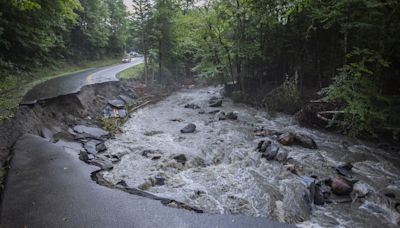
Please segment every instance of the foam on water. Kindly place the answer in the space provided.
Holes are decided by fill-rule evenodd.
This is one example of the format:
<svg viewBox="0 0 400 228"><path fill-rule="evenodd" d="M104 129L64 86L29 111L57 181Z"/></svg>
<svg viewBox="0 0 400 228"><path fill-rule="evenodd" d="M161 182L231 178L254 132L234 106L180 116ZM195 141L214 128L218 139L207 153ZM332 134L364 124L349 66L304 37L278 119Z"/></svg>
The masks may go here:
<svg viewBox="0 0 400 228"><path fill-rule="evenodd" d="M276 220L297 224L302 227L326 227L393 226L397 218L392 217L399 214L386 206L387 202L381 200L380 191L389 187L400 197L399 157L390 153L342 136L300 127L289 116L280 115L272 119L266 112L241 104L235 104L225 97L222 108L208 108L208 102L211 97L217 95L220 88L200 89L186 90L175 93L163 101L137 111L124 127L124 133L107 142L108 153L122 157L120 162L114 166L113 170L102 172L103 177L113 183L124 180L128 186L140 188L156 195L177 200L210 213L227 213L266 217ZM385 215L377 216L358 202L352 204L327 204L321 207L307 204L305 197L308 191L301 178L287 170L284 164L274 161L267 161L254 149L260 140L277 140L274 136L261 138L254 136L254 129L261 126L272 130L298 132L311 136L317 143L320 149L312 150L294 146L289 147L281 146L301 168L300 172L306 176L315 175L322 179L335 176L335 165L345 162L354 162L354 177L367 184L377 192L367 199L384 209ZM237 112L238 120L216 121L214 115L208 112L217 109L226 112ZM189 123L193 123L198 127L194 134L181 134L179 130ZM206 114L199 114L199 110L182 108L187 103L196 103ZM144 150L150 150L161 156L154 159L142 155ZM185 164L178 163L173 157L184 153L187 159ZM165 178L165 185L155 185L153 180L155 176ZM147 132L158 132L151 135Z"/></svg>

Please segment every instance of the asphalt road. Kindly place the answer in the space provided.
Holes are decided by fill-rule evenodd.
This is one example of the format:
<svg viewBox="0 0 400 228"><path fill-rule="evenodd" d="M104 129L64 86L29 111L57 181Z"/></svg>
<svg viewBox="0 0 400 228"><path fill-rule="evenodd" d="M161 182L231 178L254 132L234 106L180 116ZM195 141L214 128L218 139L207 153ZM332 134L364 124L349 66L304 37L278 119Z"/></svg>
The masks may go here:
<svg viewBox="0 0 400 228"><path fill-rule="evenodd" d="M146 228L169 227L173 228L206 227L230 228L235 227L293 227L289 225L270 221L268 219L242 216L200 214L181 209L176 209L164 206L158 201L126 193L119 190L107 188L96 184L89 175L98 168L86 164L78 158L79 151L52 143L38 136L26 134L17 141L14 147L14 156L11 163L1 204L0 227L5 228L24 227L28 228L81 227L89 228L93 227L100 228L104 227L123 228L131 227ZM22 104L32 104L40 100L78 92L85 85L117 80L115 75L119 72L141 62L141 59L135 59L132 63L124 64L87 71L54 79L37 86L25 96Z"/></svg>
<svg viewBox="0 0 400 228"><path fill-rule="evenodd" d="M25 95L22 100L20 104L24 105L37 103L37 101L56 97L62 95L70 94L79 92L82 87L86 85L94 84L99 83L110 81L118 81L116 75L120 72L131 67L139 64L143 62L143 58L134 58L131 63L125 63L102 68L92 69L86 70L81 72L68 75L52 79L49 80L36 86Z"/></svg>
<svg viewBox="0 0 400 228"><path fill-rule="evenodd" d="M176 209L164 206L158 201L126 193L121 191L100 186L90 179L90 174L97 168L87 165L78 159L78 152L73 150L64 150L64 148L37 136L26 134L15 144L15 154L12 161L7 183L4 194L2 206L1 223L0 227L4 228L13 227L42 228L67 227L126 228L130 227L147 228L187 228L191 227L220 228L249 227L254 228L263 227L280 228L292 226L267 220L269 219L241 216L200 214L181 209Z"/></svg>

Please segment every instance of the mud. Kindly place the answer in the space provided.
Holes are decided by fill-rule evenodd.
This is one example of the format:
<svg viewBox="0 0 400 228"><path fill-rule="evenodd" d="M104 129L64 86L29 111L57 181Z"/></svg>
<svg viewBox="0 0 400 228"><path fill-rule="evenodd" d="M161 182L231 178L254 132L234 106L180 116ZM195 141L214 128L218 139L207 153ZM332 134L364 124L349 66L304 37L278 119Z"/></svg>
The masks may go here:
<svg viewBox="0 0 400 228"><path fill-rule="evenodd" d="M141 84L135 81L125 81L123 82L106 82L100 84L88 85L82 88L80 92L73 94L65 95L49 99L42 100L32 105L20 105L14 118L10 121L0 125L0 163L2 167L6 167L11 155L11 149L16 140L24 134L28 133L41 136L47 138L54 134L63 135L69 135L68 129L73 126L78 125L97 125L97 118L102 115L102 108L107 104L108 100L116 97L121 94L134 94L134 89ZM144 93L143 89L135 89L141 93Z"/></svg>

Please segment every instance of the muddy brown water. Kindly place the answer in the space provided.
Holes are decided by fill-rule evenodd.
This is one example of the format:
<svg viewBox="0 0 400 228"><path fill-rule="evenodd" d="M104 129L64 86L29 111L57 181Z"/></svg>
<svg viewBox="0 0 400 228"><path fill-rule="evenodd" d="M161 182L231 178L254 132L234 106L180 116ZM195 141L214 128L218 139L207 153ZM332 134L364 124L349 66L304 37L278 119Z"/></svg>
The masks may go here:
<svg viewBox="0 0 400 228"><path fill-rule="evenodd" d="M271 117L263 110L258 110L246 105L233 103L230 99L224 98L222 107L212 108L207 103L212 96L220 96L220 87L210 87L200 89L182 90L173 94L157 104L146 107L135 112L123 128L124 132L106 143L109 154L119 156L121 160L112 170L101 172L104 178L114 184L124 179L128 186L138 188L159 196L180 201L209 213L226 214L239 214L265 217L306 227L395 227L400 217L393 207L399 198L388 198L384 194L389 192L400 198L400 157L396 154L379 149L374 145L331 133L300 127L291 117L282 115ZM321 206L307 204L304 195L309 193L303 177L314 175L322 179L336 176L335 166L344 162L351 162L354 166L352 173L353 178L366 185L369 192L366 198L350 203L341 203L335 202ZM289 153L290 164L296 164L298 176L288 170L288 164L264 159L255 148L260 140L276 140L275 136L267 137L258 137L254 135L254 130L259 127L282 132L288 131L305 134L312 137L318 145L319 149L313 150L295 146L279 146ZM237 112L238 120L229 120L219 121L209 111ZM193 134L181 134L179 130L189 123L193 123L198 127ZM183 107L190 103L197 104L201 109L188 109ZM184 164L173 157L184 154L187 160Z"/></svg>

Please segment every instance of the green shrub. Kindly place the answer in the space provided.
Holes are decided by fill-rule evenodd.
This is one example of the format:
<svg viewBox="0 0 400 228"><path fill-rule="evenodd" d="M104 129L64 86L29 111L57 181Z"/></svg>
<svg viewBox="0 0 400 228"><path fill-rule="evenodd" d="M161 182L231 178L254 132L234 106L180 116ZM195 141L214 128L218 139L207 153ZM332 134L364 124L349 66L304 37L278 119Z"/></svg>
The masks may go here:
<svg viewBox="0 0 400 228"><path fill-rule="evenodd" d="M301 106L301 99L300 92L298 88L298 77L297 72L294 77L290 79L287 74L285 80L282 85L281 85L270 92L264 97L263 102L267 108L271 112L283 112L287 113L292 114L299 110Z"/></svg>
<svg viewBox="0 0 400 228"><path fill-rule="evenodd" d="M324 98L330 101L340 102L345 105L344 112L344 120L342 127L345 132L353 136L364 135L375 135L376 127L382 127L387 124L389 116L393 114L393 104L391 99L383 94L378 85L379 78L375 70L379 67L384 68L390 65L377 53L367 49L359 49L355 48L347 57L351 61L338 70L338 74L335 78L333 83L328 87L320 91L327 96Z"/></svg>
<svg viewBox="0 0 400 228"><path fill-rule="evenodd" d="M232 92L232 96L231 96L233 101L236 102L243 102L245 94L244 96L244 93L241 91L234 91Z"/></svg>
<svg viewBox="0 0 400 228"><path fill-rule="evenodd" d="M133 79L137 79L141 78L144 73L144 63L142 63L134 66L123 71L118 74L117 77L122 80Z"/></svg>

